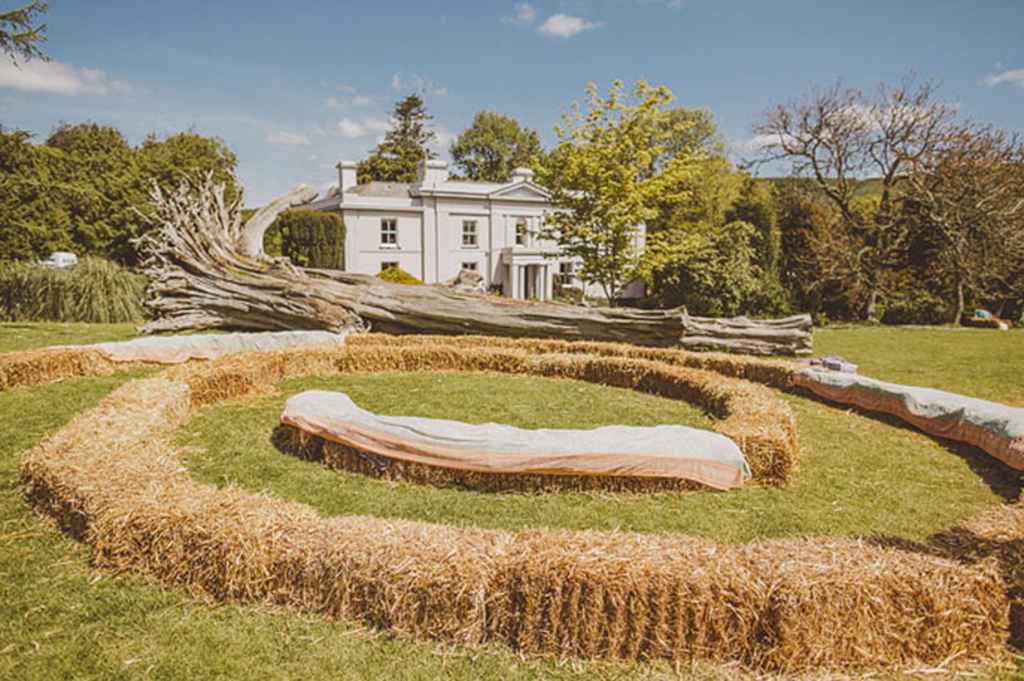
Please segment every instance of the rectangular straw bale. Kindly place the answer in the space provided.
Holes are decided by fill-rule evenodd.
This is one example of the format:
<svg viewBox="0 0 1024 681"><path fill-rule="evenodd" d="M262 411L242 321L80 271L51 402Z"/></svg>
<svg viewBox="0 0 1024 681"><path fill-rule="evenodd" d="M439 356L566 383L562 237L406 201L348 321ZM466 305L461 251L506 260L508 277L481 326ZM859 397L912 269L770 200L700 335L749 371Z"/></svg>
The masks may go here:
<svg viewBox="0 0 1024 681"><path fill-rule="evenodd" d="M495 635L525 652L548 652L564 656L723 661L750 658L762 641L769 592L761 575L716 543L694 538L616 533L529 530L518 533L499 575L508 601L490 622Z"/></svg>
<svg viewBox="0 0 1024 681"><path fill-rule="evenodd" d="M73 377L85 376L108 375L114 373L114 364L104 357L99 351L93 349L56 347L0 354L0 390L6 390L19 386L36 385Z"/></svg>
<svg viewBox="0 0 1024 681"><path fill-rule="evenodd" d="M219 490L182 479L145 494L126 497L114 504L94 523L96 562L105 568L137 571L217 601L255 601L303 609L335 617L359 619L370 624L425 637L475 644L484 641L487 609L495 598L492 584L493 562L503 555L508 533L354 516L324 519L307 507L231 489Z"/></svg>
<svg viewBox="0 0 1024 681"><path fill-rule="evenodd" d="M873 547L853 540L812 539L763 542L738 548L772 583L769 637L751 660L758 668L782 671L920 664L936 665L957 657L972 659L997 657L1005 643L1008 607L1004 587L993 563L970 566L942 558L890 548Z"/></svg>

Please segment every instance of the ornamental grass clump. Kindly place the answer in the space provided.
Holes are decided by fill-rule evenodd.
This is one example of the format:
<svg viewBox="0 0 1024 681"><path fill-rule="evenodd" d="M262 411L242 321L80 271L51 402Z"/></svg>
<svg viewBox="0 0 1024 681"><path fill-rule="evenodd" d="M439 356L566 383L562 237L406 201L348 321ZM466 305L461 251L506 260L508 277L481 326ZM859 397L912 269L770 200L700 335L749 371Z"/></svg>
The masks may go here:
<svg viewBox="0 0 1024 681"><path fill-rule="evenodd" d="M75 266L67 270L49 268L30 263L0 263L0 321L40 321L106 323L141 322L145 315L144 303L146 278L130 271L113 262L101 258L85 257Z"/></svg>

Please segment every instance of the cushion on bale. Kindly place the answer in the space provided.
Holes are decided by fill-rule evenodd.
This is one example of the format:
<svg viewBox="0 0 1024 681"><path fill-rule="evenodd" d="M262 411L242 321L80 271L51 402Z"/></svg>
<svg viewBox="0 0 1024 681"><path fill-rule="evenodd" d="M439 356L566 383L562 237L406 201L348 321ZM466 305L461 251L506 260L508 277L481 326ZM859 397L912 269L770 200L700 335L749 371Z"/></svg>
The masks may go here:
<svg viewBox="0 0 1024 681"><path fill-rule="evenodd" d="M193 360L208 360L239 352L284 350L289 348L340 347L346 334L337 334L326 331L282 331L275 332L187 335L139 338L127 341L102 343L84 346L64 346L60 347L96 349L112 362L146 362L164 364L178 364Z"/></svg>
<svg viewBox="0 0 1024 681"><path fill-rule="evenodd" d="M871 411L887 413L898 417L931 435L964 442L979 448L1017 470L1024 470L1024 408L1018 408L935 389L888 383L858 375L815 369L806 369L795 374L794 383L809 390L817 395L836 402L853 405Z"/></svg>
<svg viewBox="0 0 1024 681"><path fill-rule="evenodd" d="M675 425L648 427L609 426L588 430L541 429L529 430L498 424L469 424L451 420L382 416L358 408L345 393L312 390L292 397L286 403L281 422L304 432L379 457L437 467L486 473L671 478L692 480L716 489L738 488L752 475L747 462L734 441L715 432Z"/></svg>

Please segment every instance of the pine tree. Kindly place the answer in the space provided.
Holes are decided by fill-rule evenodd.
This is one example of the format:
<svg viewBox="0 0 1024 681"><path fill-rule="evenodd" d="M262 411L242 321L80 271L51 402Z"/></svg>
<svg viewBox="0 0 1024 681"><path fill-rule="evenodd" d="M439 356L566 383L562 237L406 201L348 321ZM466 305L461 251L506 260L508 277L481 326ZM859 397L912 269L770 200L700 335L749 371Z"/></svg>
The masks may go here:
<svg viewBox="0 0 1024 681"><path fill-rule="evenodd" d="M436 157L428 146L437 140L437 135L427 126L432 118L426 111L424 101L419 95L414 94L407 97L396 104L391 118L392 126L387 132L384 139L358 167L358 181L362 183L373 181L400 182L412 182L416 180L418 165L422 160Z"/></svg>

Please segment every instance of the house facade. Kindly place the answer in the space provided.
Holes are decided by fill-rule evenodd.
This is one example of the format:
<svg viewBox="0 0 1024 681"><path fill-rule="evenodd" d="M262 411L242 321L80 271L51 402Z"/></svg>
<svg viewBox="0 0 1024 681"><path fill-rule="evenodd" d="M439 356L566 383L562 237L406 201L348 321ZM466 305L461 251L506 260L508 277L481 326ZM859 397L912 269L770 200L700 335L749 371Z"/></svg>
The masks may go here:
<svg viewBox="0 0 1024 681"><path fill-rule="evenodd" d="M539 237L545 214L553 209L547 191L533 182L530 169L517 169L508 184L450 180L446 161L426 160L420 166L416 183L356 183L356 162L344 161L338 164L339 187L308 207L339 213L346 225L345 260L346 270L373 275L396 265L428 284L449 281L465 268L480 273L488 287L514 298L545 300L552 298L556 280L564 286L581 287L573 258L561 256L557 244ZM642 295L642 284L633 284L624 295ZM600 287L590 287L586 295L601 295ZM642 246L643 231L637 236Z"/></svg>

